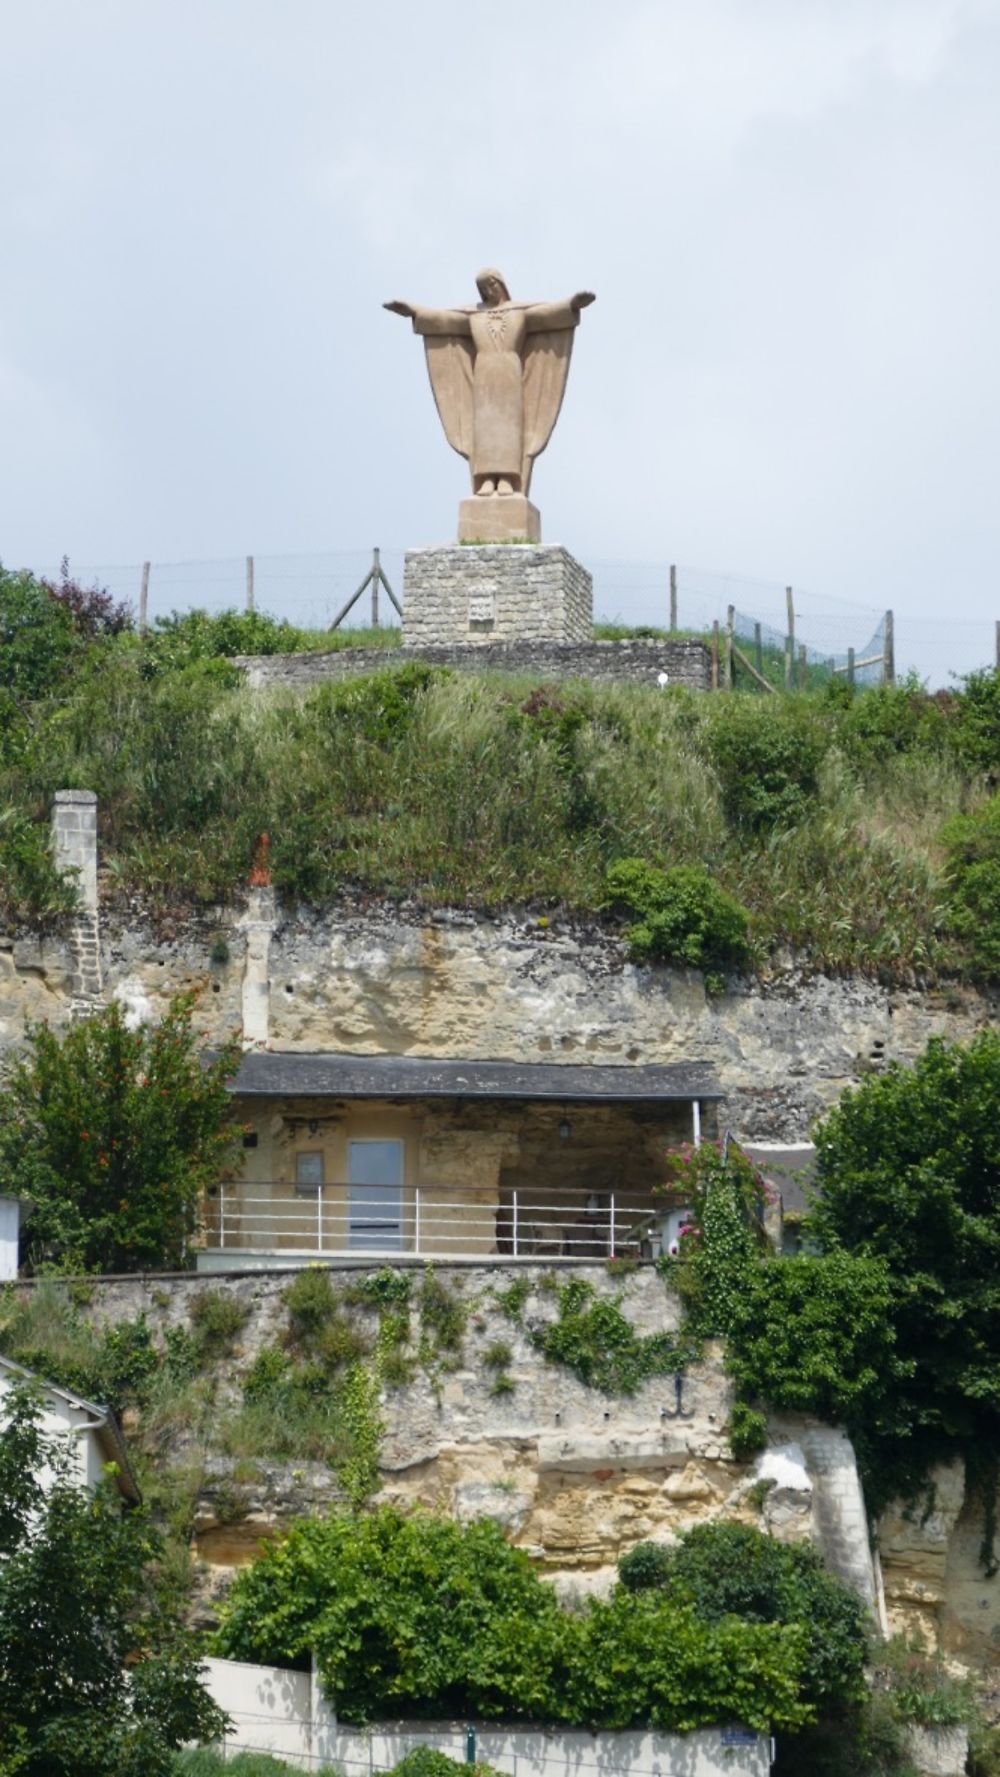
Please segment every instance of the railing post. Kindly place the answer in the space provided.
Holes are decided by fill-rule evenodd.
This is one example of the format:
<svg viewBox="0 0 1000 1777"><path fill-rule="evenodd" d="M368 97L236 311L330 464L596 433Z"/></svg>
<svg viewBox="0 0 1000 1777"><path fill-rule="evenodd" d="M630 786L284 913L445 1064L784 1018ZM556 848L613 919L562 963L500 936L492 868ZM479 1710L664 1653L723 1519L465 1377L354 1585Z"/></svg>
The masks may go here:
<svg viewBox="0 0 1000 1777"><path fill-rule="evenodd" d="M323 1186L321 1182L317 1187L317 1250L320 1254L323 1249Z"/></svg>
<svg viewBox="0 0 1000 1777"><path fill-rule="evenodd" d="M220 1250L225 1248L225 1184L220 1182L219 1193L220 1223Z"/></svg>
<svg viewBox="0 0 1000 1777"><path fill-rule="evenodd" d="M414 1188L414 1211L415 1215L414 1236L414 1252L419 1255L420 1249L420 1188L419 1185Z"/></svg>
<svg viewBox="0 0 1000 1777"><path fill-rule="evenodd" d="M518 1257L518 1194L515 1189L512 1194L512 1230L513 1252L514 1257Z"/></svg>
<svg viewBox="0 0 1000 1777"><path fill-rule="evenodd" d="M612 1191L610 1195L609 1247L609 1257L614 1257L615 1251L615 1195Z"/></svg>

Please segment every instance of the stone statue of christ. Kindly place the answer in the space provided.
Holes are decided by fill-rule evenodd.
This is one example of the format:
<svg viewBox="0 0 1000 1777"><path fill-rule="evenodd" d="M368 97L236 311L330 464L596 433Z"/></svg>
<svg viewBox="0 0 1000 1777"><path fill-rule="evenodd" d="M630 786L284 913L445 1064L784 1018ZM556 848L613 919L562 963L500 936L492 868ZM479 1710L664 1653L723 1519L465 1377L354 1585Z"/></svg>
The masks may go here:
<svg viewBox="0 0 1000 1777"><path fill-rule="evenodd" d="M582 309L596 300L592 293L581 292L560 303L514 303L499 271L482 270L476 280L482 302L475 307L439 310L392 300L384 308L412 319L414 331L423 336L433 394L448 443L470 463L473 492L479 496L528 496L534 459L544 450L557 420L567 380L573 336Z"/></svg>

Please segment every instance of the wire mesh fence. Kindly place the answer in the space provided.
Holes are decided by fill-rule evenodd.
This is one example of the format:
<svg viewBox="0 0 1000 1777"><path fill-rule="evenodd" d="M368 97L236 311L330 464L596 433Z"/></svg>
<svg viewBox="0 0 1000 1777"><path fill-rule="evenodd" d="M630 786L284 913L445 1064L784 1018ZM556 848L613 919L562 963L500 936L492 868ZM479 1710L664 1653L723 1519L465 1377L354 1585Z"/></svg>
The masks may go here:
<svg viewBox="0 0 1000 1777"><path fill-rule="evenodd" d="M599 621L614 625L710 635L717 624L723 656L729 612L732 608L733 674L736 685L754 684L750 666L776 687L792 687L848 671L851 655L858 685L878 683L897 663L901 671L913 670L936 686L956 675L995 663L996 640L993 622L940 617L931 619L903 618L887 637L885 609L809 590L782 584L682 564L601 559L587 563L594 577L594 609ZM371 547L339 551L167 562L70 564L73 577L85 585L100 584L151 624L196 608L212 614L248 606L308 630L327 630L373 568ZM379 558L385 581L402 603L404 549L383 547ZM354 628L372 624L372 590L368 587L345 620ZM380 628L397 628L400 619L383 589L375 616ZM57 580L58 564L41 563L35 571ZM725 679L725 659L720 655L720 683Z"/></svg>

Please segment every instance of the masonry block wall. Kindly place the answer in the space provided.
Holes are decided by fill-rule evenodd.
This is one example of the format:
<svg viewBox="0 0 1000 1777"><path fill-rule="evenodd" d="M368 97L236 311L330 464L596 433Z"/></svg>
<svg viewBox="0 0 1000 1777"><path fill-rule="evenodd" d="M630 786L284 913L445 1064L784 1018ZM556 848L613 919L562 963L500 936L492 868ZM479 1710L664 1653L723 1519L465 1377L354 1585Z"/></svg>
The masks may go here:
<svg viewBox="0 0 1000 1777"><path fill-rule="evenodd" d="M404 645L474 645L500 641L587 642L592 637L593 593L591 576L564 547L516 545L440 547L407 552L404 565L403 633Z"/></svg>
<svg viewBox="0 0 1000 1777"><path fill-rule="evenodd" d="M699 640L643 640L612 642L587 641L562 644L548 641L492 642L471 646L467 644L409 646L390 651L383 648L347 648L336 651L267 656L237 656L234 660L253 687L301 688L327 680L344 680L390 669L414 660L462 671L537 675L541 679L584 679L599 683L627 683L656 688L665 673L667 683L706 692L710 685L710 656L708 646Z"/></svg>

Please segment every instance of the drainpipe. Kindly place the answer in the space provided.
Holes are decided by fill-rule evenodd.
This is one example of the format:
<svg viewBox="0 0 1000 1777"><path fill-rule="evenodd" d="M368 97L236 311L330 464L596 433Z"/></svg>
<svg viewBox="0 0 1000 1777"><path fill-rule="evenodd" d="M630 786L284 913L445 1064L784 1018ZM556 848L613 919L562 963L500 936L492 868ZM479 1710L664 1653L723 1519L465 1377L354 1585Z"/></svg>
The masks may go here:
<svg viewBox="0 0 1000 1777"><path fill-rule="evenodd" d="M696 1098L692 1104L693 1128L693 1145L696 1150L701 1146L701 1121L700 1102Z"/></svg>

